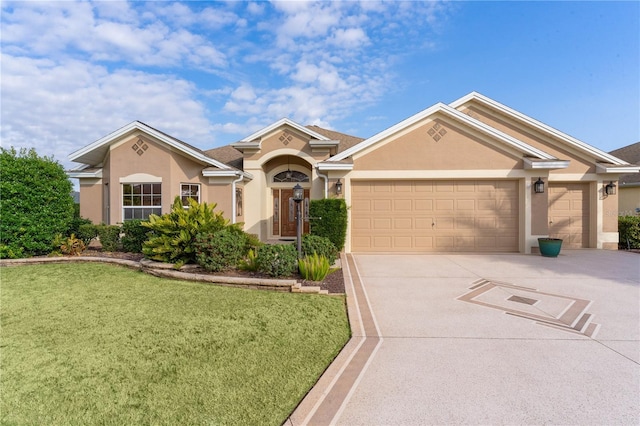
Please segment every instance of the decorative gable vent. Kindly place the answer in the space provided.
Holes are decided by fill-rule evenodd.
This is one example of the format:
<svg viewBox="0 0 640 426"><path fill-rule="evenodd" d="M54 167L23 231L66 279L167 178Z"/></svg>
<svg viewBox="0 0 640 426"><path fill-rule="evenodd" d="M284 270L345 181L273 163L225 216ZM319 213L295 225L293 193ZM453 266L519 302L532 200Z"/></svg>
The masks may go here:
<svg viewBox="0 0 640 426"><path fill-rule="evenodd" d="M437 142L445 136L447 132L441 124L437 123L434 126L428 130L428 134Z"/></svg>
<svg viewBox="0 0 640 426"><path fill-rule="evenodd" d="M279 138L279 139L285 146L289 144L292 141L293 137L288 131L289 130L284 130L282 135Z"/></svg>
<svg viewBox="0 0 640 426"><path fill-rule="evenodd" d="M138 140L132 147L133 150L140 156L142 155L148 150L149 146L140 139L138 139Z"/></svg>

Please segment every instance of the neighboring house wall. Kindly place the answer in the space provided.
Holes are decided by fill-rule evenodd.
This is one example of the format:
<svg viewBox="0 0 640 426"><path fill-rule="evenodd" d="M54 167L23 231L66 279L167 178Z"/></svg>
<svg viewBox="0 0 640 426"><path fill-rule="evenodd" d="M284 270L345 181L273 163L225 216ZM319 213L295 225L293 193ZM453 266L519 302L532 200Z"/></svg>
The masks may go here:
<svg viewBox="0 0 640 426"><path fill-rule="evenodd" d="M640 183L635 186L628 186L624 187L620 186L618 189L619 203L619 215L640 215Z"/></svg>

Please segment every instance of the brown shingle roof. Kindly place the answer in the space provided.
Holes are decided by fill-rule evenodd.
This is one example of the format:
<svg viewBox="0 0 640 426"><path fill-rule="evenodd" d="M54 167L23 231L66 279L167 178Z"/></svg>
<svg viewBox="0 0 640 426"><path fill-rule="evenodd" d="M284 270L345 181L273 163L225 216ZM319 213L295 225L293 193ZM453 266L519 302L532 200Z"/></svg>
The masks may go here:
<svg viewBox="0 0 640 426"><path fill-rule="evenodd" d="M611 150L610 154L627 162L636 165L640 165L640 142L638 142L612 151ZM635 183L640 182L640 173L633 173L631 174L624 175L619 178L619 182L622 184L629 183Z"/></svg>
<svg viewBox="0 0 640 426"><path fill-rule="evenodd" d="M232 167L242 170L243 166L243 154L232 146L230 145L220 147L204 151L205 155L206 155L219 161Z"/></svg>
<svg viewBox="0 0 640 426"><path fill-rule="evenodd" d="M363 138L358 137L327 129L325 129L315 125L308 125L307 128L328 138L332 140L339 140L340 142L338 146L338 153L343 151L351 147L364 140Z"/></svg>

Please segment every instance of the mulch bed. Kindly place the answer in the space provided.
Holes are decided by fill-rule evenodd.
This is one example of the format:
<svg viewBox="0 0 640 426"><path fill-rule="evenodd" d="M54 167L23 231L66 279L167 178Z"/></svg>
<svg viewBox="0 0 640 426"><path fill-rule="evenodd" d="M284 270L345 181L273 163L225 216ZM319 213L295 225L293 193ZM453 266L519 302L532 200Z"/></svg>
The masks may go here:
<svg viewBox="0 0 640 426"><path fill-rule="evenodd" d="M283 277L294 279L301 283L304 286L319 286L321 289L326 290L330 293L345 293L344 277L341 269L331 273L321 282L305 280L298 274L291 277ZM82 256L104 257L138 261L142 260L145 257L139 253L111 252L103 252L100 248L90 247L82 253ZM257 278L264 278L268 279L273 278L256 272L244 271L235 269L222 272L208 272L198 267L196 271L200 274L206 274L222 276Z"/></svg>

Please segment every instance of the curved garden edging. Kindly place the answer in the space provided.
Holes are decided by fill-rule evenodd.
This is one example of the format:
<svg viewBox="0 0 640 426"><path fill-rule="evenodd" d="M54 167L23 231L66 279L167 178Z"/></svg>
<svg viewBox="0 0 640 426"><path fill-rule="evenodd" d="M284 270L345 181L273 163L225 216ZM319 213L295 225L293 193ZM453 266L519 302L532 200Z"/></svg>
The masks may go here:
<svg viewBox="0 0 640 426"><path fill-rule="evenodd" d="M176 270L173 264L163 263L143 259L139 261L103 257L79 256L77 257L51 257L15 259L0 259L0 267L17 266L31 264L65 263L70 262L95 262L116 264L141 271L159 277L235 287L299 293L322 294L328 294L327 291L314 286L303 286L295 280L289 279L275 279L219 276L187 271L194 268L190 265L183 266L180 270Z"/></svg>

